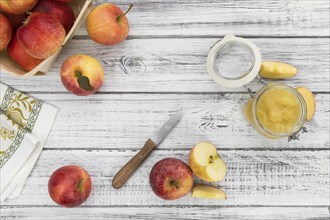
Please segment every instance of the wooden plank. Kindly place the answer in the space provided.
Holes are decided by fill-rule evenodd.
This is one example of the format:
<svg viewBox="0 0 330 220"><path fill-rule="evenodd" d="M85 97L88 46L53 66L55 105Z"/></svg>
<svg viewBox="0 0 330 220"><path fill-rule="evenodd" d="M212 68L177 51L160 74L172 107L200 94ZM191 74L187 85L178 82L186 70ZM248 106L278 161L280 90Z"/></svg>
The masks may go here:
<svg viewBox="0 0 330 220"><path fill-rule="evenodd" d="M131 26L130 39L115 47L100 46L87 39L85 27L80 28L76 37L63 52L49 75L28 80L17 79L0 73L0 80L21 90L32 94L59 107L61 110L41 157L19 199L6 202L0 206L1 219L98 219L102 218L121 219L125 218L144 219L194 219L198 218L249 219L329 219L329 149L329 58L329 0L301 1L292 0L246 1L242 0L232 1L170 0L166 1L152 0L136 1L134 9L128 15ZM296 65L300 72L297 76L283 82L295 85L306 85L317 93L317 112L313 121L307 126L310 132L302 136L300 141L287 143L286 140L270 141L261 137L245 122L241 110L248 94L229 94L225 92L246 92L243 88L233 90L219 87L209 78L205 69L205 60L209 47L221 37L229 33L250 37L261 48L263 59L280 60ZM196 200L188 196L178 200L169 202L158 199L151 191L148 182L148 176L153 163L165 157L176 157L187 161L188 150L201 139L214 142L228 165L228 174L226 180L218 184L227 192L229 199L225 201ZM81 165L91 173L94 186L92 196L82 208L65 209L55 206L47 194L47 183L49 176L56 168L70 163ZM59 77L60 66L67 56L76 53L87 53L101 60L106 70L106 81L99 94L88 97L75 97L68 94L61 84ZM179 105L185 106L185 114L181 122L137 172L123 189L117 191L111 187L111 181L116 171L132 157L145 140ZM140 72L138 66L127 66L134 70L127 74L123 70L119 61L124 57L139 57L146 66L146 72ZM255 91L260 88L256 81L248 86ZM115 1L124 10L127 2ZM107 1L96 0L96 5ZM137 92L143 94L120 94ZM143 93L167 93L163 94L147 94Z"/></svg>
<svg viewBox="0 0 330 220"><path fill-rule="evenodd" d="M140 149L144 143L181 105L185 109L181 120L174 129L160 145L159 149L189 149L199 141L207 140L212 142L220 148L231 149L244 148L271 149L286 148L329 148L329 94L316 94L317 111L312 121L306 124L309 133L301 135L301 140L288 142L286 138L279 140L270 140L259 135L246 121L243 114L244 103L249 99L249 95L245 94L146 94L98 94L88 97L78 97L66 94L38 94L37 97L52 104L60 109L59 113L45 146L47 148L128 149Z"/></svg>
<svg viewBox="0 0 330 220"><path fill-rule="evenodd" d="M266 1L252 0L248 1L242 0L225 0L221 1L215 0L208 0L207 2L202 0L172 0L168 1L150 0L144 1L134 0L129 2L135 5L128 15L131 30L129 35L137 35L141 36L152 35L199 36L207 36L211 35L222 36L229 33L234 33L238 35L259 36L329 36L329 14L328 12L330 8L328 0L270 0ZM116 0L114 3L124 10L128 8L128 2ZM84 26L78 32L79 35L86 35L86 30ZM108 0L97 0L96 5L107 1Z"/></svg>
<svg viewBox="0 0 330 220"><path fill-rule="evenodd" d="M33 219L37 218L46 220L47 219L61 220L72 219L106 219L119 220L132 218L137 220L140 219L160 220L177 219L220 219L218 218L229 220L248 220L252 219L257 220L262 220L266 219L271 220L281 220L285 219L298 220L308 219L329 220L329 213L326 207L219 207L137 207L109 207L97 207L93 208L89 207L82 207L71 209L65 209L57 207L6 207L1 209L1 216L5 219Z"/></svg>
<svg viewBox="0 0 330 220"><path fill-rule="evenodd" d="M231 89L225 88L215 83L209 76L206 70L206 59L209 49L218 39L216 38L208 38L188 39L181 38L177 39L133 39L128 41L115 47L106 47L98 45L90 40L72 40L64 50L55 64L50 73L46 76L37 76L30 79L19 79L2 73L0 76L1 81L22 91L35 92L68 92L61 83L59 75L61 66L65 58L71 55L79 53L91 55L101 61L105 71L105 81L103 86L100 91L103 92L228 92L247 92L244 88ZM264 60L278 60L289 63L295 66L299 69L299 73L293 78L278 82L286 83L295 86L303 85L307 86L315 92L329 92L330 51L329 47L330 39L326 38L308 39L310 38L298 39L266 38L257 39L252 39L260 49ZM121 57L137 57L144 63L136 62L128 62L125 67L131 69L131 73L125 73L121 64ZM256 92L261 86L256 79L247 86ZM146 72L142 71L142 65L146 65Z"/></svg>
<svg viewBox="0 0 330 220"><path fill-rule="evenodd" d="M227 164L227 175L224 181L215 184L220 186L227 194L228 199L224 201L193 198L189 195L178 200L166 201L155 196L149 185L149 174L153 165L161 159L169 157L179 158L187 162L189 150L156 150L150 156L134 174L124 187L118 190L114 189L111 185L111 181L116 172L134 155L136 151L75 150L44 150L36 166L31 174L21 195L18 199L5 201L2 205L30 205L47 206L56 204L49 197L47 184L49 177L55 169L68 164L78 164L85 168L92 176L93 188L91 195L86 204L88 206L187 206L239 206L243 205L256 206L329 206L330 185L329 171L330 151L292 151L288 150L278 151L248 151L224 150L218 152Z"/></svg>

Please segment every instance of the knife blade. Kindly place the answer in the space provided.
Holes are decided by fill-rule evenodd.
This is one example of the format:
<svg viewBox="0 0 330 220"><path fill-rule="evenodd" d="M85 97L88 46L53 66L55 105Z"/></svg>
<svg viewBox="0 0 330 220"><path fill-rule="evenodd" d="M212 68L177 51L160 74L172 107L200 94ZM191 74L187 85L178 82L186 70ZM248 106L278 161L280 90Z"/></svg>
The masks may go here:
<svg viewBox="0 0 330 220"><path fill-rule="evenodd" d="M183 109L182 111L182 108L176 112L156 133L154 136L154 137L149 138L157 145L159 145L161 141L165 138L172 129L178 122L180 119L182 115Z"/></svg>
<svg viewBox="0 0 330 220"><path fill-rule="evenodd" d="M163 140L179 121L182 115L183 109L182 111L182 108L176 112L154 135L146 141L144 147L129 161L120 169L114 177L112 181L112 186L117 189L123 186L130 177L141 164L147 157L161 142Z"/></svg>

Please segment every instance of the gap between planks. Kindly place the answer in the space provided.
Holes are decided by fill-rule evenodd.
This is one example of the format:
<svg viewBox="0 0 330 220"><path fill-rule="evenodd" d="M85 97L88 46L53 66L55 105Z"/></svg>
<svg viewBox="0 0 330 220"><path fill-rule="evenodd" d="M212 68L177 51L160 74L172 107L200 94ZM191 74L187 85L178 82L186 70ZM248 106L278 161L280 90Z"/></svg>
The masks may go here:
<svg viewBox="0 0 330 220"><path fill-rule="evenodd" d="M112 95L110 94L116 95L129 94L148 95L218 95L241 94L245 95L246 94L250 94L247 92L240 92L242 91L234 92L227 92L223 91L215 92L143 92L133 91L115 92L117 91L109 92L103 92L100 91L95 93L95 94L104 95ZM38 91L27 92L31 95L35 94L39 94L43 95L54 94L54 92ZM319 94L323 95L321 94L329 95L330 93L330 92L321 91L319 92L314 92L312 93L316 95ZM67 94L71 95L71 93L69 92L56 92L56 94Z"/></svg>
<svg viewBox="0 0 330 220"><path fill-rule="evenodd" d="M150 207L157 208L190 208L192 207L201 208L250 208L248 207L255 208L330 208L329 206L323 205L227 205L229 206L223 205L85 205L78 207L81 208L110 208L108 207L115 208L152 208ZM5 208L62 208L57 205L4 205L0 204L0 209Z"/></svg>
<svg viewBox="0 0 330 220"><path fill-rule="evenodd" d="M207 38L212 39L212 38L216 39L220 39L224 38L225 35L129 35L126 39L126 40L145 39L209 39ZM330 38L330 34L329 36L314 36L310 35L296 36L269 36L265 35L261 36L261 35L257 36L249 35L237 35L235 36L244 38L269 39L304 39L304 38L308 39L312 39L319 38L326 39ZM88 35L75 35L72 39L79 40L83 40L90 39Z"/></svg>
<svg viewBox="0 0 330 220"><path fill-rule="evenodd" d="M218 151L330 151L330 148L217 148ZM72 151L76 150L83 151L89 151L87 152L94 151L115 151L120 152L133 151L137 151L141 150L142 147L132 148L128 149L118 148L48 148L46 147L42 150L49 151ZM155 151L176 151L191 150L192 146L191 148L166 148L168 147L159 149L157 148L153 150Z"/></svg>

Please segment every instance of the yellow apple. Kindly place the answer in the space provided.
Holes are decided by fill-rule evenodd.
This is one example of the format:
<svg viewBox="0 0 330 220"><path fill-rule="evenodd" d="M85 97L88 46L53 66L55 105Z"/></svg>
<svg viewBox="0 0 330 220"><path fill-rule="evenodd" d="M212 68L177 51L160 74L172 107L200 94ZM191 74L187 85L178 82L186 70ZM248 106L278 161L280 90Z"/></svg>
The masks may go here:
<svg viewBox="0 0 330 220"><path fill-rule="evenodd" d="M226 172L226 167L225 163L219 156L216 148L213 144L206 142L201 142L193 147L189 155L189 165L196 176L201 179L205 181L214 182L224 179Z"/></svg>
<svg viewBox="0 0 330 220"><path fill-rule="evenodd" d="M316 103L315 98L313 94L308 88L304 87L296 87L297 91L302 95L304 99L306 104L307 110L306 120L309 121L312 119L316 109Z"/></svg>
<svg viewBox="0 0 330 220"><path fill-rule="evenodd" d="M215 199L223 200L227 199L226 194L225 192L218 188L210 186L204 185L196 185L193 189L192 193L192 197L198 198L202 198Z"/></svg>
<svg viewBox="0 0 330 220"><path fill-rule="evenodd" d="M91 11L87 17L86 22L86 26L89 37L94 41L100 44L105 45L115 45L121 42L127 38L129 31L129 24L126 15L130 10L134 6L131 4L128 9L125 13L117 6L113 4L109 3L105 3L97 6Z"/></svg>
<svg viewBox="0 0 330 220"><path fill-rule="evenodd" d="M0 9L10 14L22 14L31 10L38 2L38 0L0 0Z"/></svg>
<svg viewBox="0 0 330 220"><path fill-rule="evenodd" d="M85 96L90 95L94 93L99 90L103 83L104 79L104 72L102 66L100 62L94 58L90 56L82 54L78 54L70 56L66 59L62 65L61 70L61 80L65 88L72 93L79 96Z"/></svg>

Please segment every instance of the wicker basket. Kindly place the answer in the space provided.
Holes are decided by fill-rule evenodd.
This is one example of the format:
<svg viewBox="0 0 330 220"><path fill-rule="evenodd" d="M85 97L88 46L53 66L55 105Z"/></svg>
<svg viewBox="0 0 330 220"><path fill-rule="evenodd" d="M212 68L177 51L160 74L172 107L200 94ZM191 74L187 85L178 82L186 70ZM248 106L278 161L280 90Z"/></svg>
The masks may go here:
<svg viewBox="0 0 330 220"><path fill-rule="evenodd" d="M62 49L61 47L56 53L46 59L37 66L32 70L28 72L25 71L17 64L7 56L6 49L0 53L0 71L14 75L21 78L30 77L36 75L43 75L47 73L51 68ZM92 8L93 4L92 0L77 0L70 3L70 7L71 6L76 16L76 20L73 26L67 35L64 42L62 47L66 45L72 38L77 30L81 25L85 19Z"/></svg>

